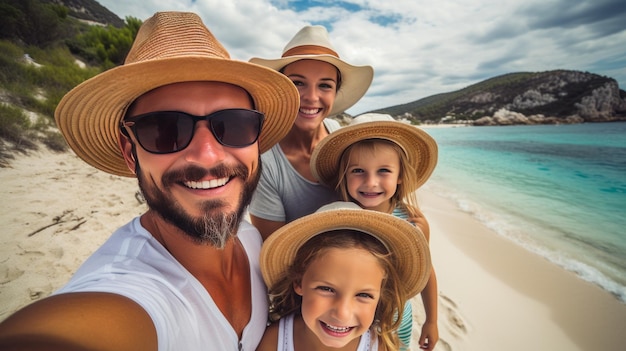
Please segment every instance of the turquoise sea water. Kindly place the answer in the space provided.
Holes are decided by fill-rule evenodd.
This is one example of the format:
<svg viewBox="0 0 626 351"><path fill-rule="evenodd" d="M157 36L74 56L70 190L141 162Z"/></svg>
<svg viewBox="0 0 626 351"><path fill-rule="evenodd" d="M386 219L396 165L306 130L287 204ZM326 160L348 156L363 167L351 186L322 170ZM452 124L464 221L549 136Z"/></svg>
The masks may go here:
<svg viewBox="0 0 626 351"><path fill-rule="evenodd" d="M439 143L439 162L430 180L425 186L440 194L453 199L462 210L470 213L496 232L612 293L620 300L626 303L626 122L615 123L533 126L434 128L425 129Z"/></svg>

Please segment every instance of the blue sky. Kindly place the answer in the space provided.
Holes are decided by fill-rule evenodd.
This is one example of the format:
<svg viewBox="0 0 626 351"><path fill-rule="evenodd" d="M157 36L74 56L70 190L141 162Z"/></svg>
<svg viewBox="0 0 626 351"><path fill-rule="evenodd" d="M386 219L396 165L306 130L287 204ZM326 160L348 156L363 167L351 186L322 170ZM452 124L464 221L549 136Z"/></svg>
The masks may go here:
<svg viewBox="0 0 626 351"><path fill-rule="evenodd" d="M97 0L103 5L123 19L128 15L144 20L157 11L189 11L197 13L235 59L248 60L252 57L278 58L286 44L300 28L311 23L327 26L331 41L342 58L352 64L374 66L374 80L366 95L347 112L354 115L372 110L410 102L435 94L453 91L498 75L515 72L534 72L558 69L568 69L590 72L616 79L621 89L626 90L626 2L622 0L438 0L307 1L297 0L149 0L137 1L115 0Z"/></svg>

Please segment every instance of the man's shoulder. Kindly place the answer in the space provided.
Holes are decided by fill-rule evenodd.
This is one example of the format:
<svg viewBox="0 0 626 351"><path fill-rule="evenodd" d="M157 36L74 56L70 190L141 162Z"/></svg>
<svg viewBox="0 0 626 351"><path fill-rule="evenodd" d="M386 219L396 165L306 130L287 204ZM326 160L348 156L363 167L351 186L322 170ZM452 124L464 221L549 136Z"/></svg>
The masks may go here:
<svg viewBox="0 0 626 351"><path fill-rule="evenodd" d="M238 231L238 233L257 232L258 234L258 231L248 220L244 219L242 221L241 219L240 225Z"/></svg>
<svg viewBox="0 0 626 351"><path fill-rule="evenodd" d="M260 233L257 228L250 223L246 220L242 220L239 226L238 230L237 235L246 248L258 248L259 250L262 243L262 239Z"/></svg>

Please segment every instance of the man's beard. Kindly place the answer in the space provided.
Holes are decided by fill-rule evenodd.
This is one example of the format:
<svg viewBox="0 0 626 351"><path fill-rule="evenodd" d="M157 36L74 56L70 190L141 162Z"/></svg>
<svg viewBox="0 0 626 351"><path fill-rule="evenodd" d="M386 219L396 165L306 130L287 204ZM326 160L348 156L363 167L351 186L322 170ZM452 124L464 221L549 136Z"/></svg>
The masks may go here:
<svg viewBox="0 0 626 351"><path fill-rule="evenodd" d="M157 187L145 177L138 164L136 166L139 187L145 198L149 208L159 214L163 219L179 228L184 233L198 243L211 245L219 249L223 249L228 240L235 237L245 209L250 203L260 177L261 170L259 157L258 167L255 173L249 177L248 169L243 164L239 164L234 167L219 166L209 170L194 166L178 171L167 172L162 177L162 190ZM230 179L240 177L244 184L236 210L227 213L222 209L230 204L220 200L207 200L202 202L201 207L202 216L194 217L185 211L182 207L171 195L170 189L172 185L186 181L197 181L208 175L218 178L228 177Z"/></svg>

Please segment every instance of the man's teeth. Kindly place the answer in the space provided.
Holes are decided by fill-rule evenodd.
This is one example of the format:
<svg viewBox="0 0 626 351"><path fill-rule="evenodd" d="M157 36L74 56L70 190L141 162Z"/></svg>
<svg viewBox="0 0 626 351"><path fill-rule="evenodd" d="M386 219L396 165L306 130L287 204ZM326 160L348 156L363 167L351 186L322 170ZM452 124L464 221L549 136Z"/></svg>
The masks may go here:
<svg viewBox="0 0 626 351"><path fill-rule="evenodd" d="M326 327L330 330L334 332L340 333L344 333L349 331L352 328L350 327L340 327L332 326L328 324L325 323Z"/></svg>
<svg viewBox="0 0 626 351"><path fill-rule="evenodd" d="M196 182L197 181L188 181L184 183L187 187L195 189L209 189L219 187L224 185L228 182L228 178L222 178L220 179L215 179Z"/></svg>

